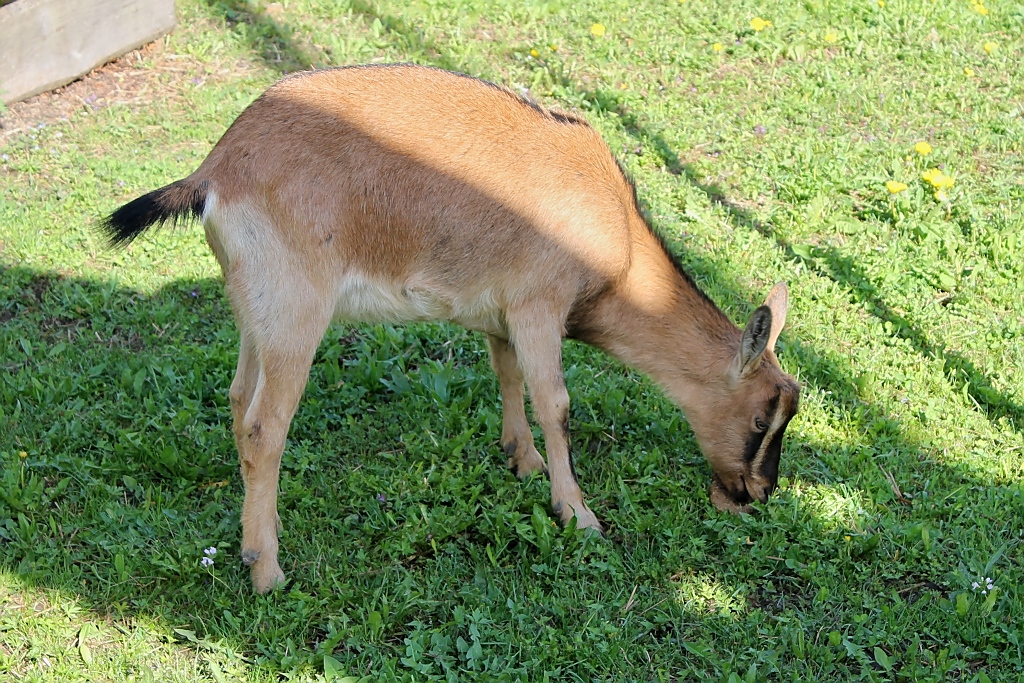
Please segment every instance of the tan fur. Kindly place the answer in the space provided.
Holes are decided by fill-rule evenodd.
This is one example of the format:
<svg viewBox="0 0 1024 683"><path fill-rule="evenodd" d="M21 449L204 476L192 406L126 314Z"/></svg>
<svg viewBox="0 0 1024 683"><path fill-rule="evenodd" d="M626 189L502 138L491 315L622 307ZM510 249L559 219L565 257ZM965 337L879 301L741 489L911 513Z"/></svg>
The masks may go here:
<svg viewBox="0 0 1024 683"><path fill-rule="evenodd" d="M684 411L714 471L712 499L722 509L742 509L744 496L765 500L776 482L755 472L742 455L756 416L781 428L796 410L797 383L780 370L772 349L787 312L784 284L769 296L770 344L747 358L741 350L765 343L767 328L744 347L742 333L677 269L638 211L632 188L598 134L585 123L532 106L509 92L471 78L414 66L379 66L320 71L290 77L275 85L237 119L194 175L172 186L183 197L201 196L206 236L222 267L242 338L238 369L230 393L244 486L242 554L261 593L284 580L277 559L276 493L279 464L289 424L305 386L315 350L332 318L368 321L450 320L487 334L505 408L501 442L518 476L546 468L533 442L524 407L524 380L545 439L553 508L566 523L575 515L578 527L601 529L586 503L572 470L567 432L569 401L562 374L561 343L567 334L597 346L653 377ZM766 415L766 405L781 393L776 414Z"/></svg>

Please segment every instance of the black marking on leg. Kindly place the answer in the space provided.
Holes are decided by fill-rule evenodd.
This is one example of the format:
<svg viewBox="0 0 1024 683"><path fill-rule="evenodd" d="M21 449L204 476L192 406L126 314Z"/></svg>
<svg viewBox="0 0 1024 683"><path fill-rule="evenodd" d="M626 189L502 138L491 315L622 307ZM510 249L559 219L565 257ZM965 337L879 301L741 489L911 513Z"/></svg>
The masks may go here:
<svg viewBox="0 0 1024 683"><path fill-rule="evenodd" d="M251 566L258 561L260 556L260 552L253 550L249 549L242 551L241 556L243 564L247 566Z"/></svg>
<svg viewBox="0 0 1024 683"><path fill-rule="evenodd" d="M256 421L251 427L248 434L248 438L253 441L256 441L260 438L262 427L260 423Z"/></svg>
<svg viewBox="0 0 1024 683"><path fill-rule="evenodd" d="M566 409L561 420L561 426L563 437L565 441L571 475L578 487L578 478L575 469L571 446L569 427L569 414L568 409Z"/></svg>
<svg viewBox="0 0 1024 683"><path fill-rule="evenodd" d="M514 438L502 446L502 451L509 459L510 464L508 466L513 475L520 479L519 464L518 460L515 457L518 446L517 439Z"/></svg>

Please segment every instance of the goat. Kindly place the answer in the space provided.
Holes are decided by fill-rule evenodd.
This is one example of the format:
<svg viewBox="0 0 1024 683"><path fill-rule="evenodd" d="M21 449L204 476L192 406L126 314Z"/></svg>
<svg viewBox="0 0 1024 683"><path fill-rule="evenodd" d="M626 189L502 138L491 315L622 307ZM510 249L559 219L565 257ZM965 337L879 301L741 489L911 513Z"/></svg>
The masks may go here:
<svg viewBox="0 0 1024 683"><path fill-rule="evenodd" d="M781 370L773 350L786 316L789 295L784 283L777 284L741 332L694 283L645 220L632 185L598 133L578 116L542 107L496 85L464 75L413 65L374 65L321 70L290 75L271 87L240 115L193 174L123 205L101 223L112 245L126 245L151 226L184 218L199 219L222 271L241 337L238 364L229 394L244 487L241 554L256 591L265 592L285 581L278 562L277 492L280 461L290 423L307 382L314 355L331 320L374 322L450 321L486 334L503 404L502 450L513 473L521 478L540 470L549 472L553 510L565 524L575 517L577 528L602 529L577 483L569 448L569 403L561 360L562 338L573 338L599 348L651 376L682 409L712 469L711 500L719 509L744 510L753 500L766 501L776 484L783 434L798 405L799 385ZM547 464L536 448L524 407L524 381L544 436Z"/></svg>

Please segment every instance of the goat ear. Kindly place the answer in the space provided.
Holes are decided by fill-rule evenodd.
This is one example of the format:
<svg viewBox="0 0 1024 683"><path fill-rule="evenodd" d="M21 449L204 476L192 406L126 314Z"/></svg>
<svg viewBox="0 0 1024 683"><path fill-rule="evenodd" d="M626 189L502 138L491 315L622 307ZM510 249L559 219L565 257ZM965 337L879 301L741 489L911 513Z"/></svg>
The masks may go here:
<svg viewBox="0 0 1024 683"><path fill-rule="evenodd" d="M767 344L767 348L774 351L775 345L781 331L785 324L788 307L788 288L785 282L778 282L769 293L763 305L771 309L771 322L770 333Z"/></svg>
<svg viewBox="0 0 1024 683"><path fill-rule="evenodd" d="M757 366L769 344L773 328L773 314L770 306L764 305L754 311L743 332L736 361L739 376L743 376Z"/></svg>

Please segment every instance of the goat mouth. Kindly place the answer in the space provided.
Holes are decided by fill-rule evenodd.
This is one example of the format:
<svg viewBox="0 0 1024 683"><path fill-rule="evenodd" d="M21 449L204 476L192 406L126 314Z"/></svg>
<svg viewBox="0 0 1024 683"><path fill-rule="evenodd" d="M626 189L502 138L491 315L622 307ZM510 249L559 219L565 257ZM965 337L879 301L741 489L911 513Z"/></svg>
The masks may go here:
<svg viewBox="0 0 1024 683"><path fill-rule="evenodd" d="M753 502L754 498L750 494L749 490L746 484L746 480L741 474L740 481L740 488L728 491L733 500L739 505L747 505Z"/></svg>
<svg viewBox="0 0 1024 683"><path fill-rule="evenodd" d="M734 512L751 512L750 505L753 501L746 488L745 482L741 476L739 488L727 487L718 475L714 475L709 490L711 501L719 510Z"/></svg>

